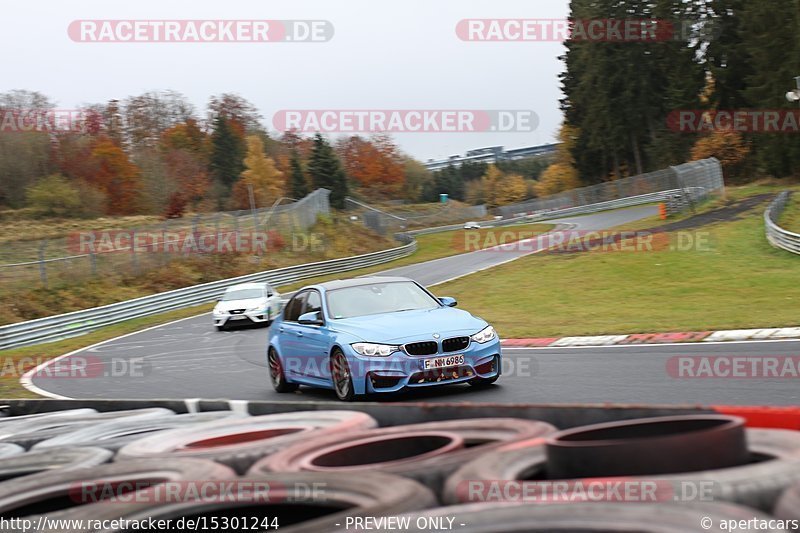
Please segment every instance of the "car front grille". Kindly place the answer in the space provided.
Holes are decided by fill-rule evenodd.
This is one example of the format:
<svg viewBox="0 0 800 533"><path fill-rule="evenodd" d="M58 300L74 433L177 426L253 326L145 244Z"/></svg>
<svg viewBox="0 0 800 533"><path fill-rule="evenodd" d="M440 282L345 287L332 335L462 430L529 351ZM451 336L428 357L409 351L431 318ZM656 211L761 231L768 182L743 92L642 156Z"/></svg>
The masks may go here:
<svg viewBox="0 0 800 533"><path fill-rule="evenodd" d="M459 337L449 338L442 341L442 348L444 353L459 351L466 349L469 345L470 341L469 337L463 336L465 337Z"/></svg>
<svg viewBox="0 0 800 533"><path fill-rule="evenodd" d="M417 342L405 344L404 349L408 355L418 356L433 355L438 353L438 343L434 341L425 341L421 342Z"/></svg>

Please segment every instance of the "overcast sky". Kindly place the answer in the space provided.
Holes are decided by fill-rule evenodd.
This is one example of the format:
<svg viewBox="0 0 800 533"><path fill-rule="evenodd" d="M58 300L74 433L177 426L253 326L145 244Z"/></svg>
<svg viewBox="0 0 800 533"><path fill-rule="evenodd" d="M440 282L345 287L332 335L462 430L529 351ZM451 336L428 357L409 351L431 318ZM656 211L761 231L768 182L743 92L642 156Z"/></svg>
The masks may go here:
<svg viewBox="0 0 800 533"><path fill-rule="evenodd" d="M210 95L234 91L256 104L270 130L274 112L289 109L528 109L537 112L541 123L533 133L406 133L393 136L404 150L419 159L440 158L482 146L503 145L509 148L552 142L560 122L558 73L564 68L558 57L564 50L560 43L532 42L483 43L459 41L455 31L457 21L469 18L564 18L567 13L567 0L405 0L399 3L374 0L138 0L134 2L30 0L3 4L3 28L0 39L2 73L0 91L23 89L42 91L62 109L127 97L151 90L172 89L184 93L201 112ZM327 43L74 43L67 34L69 23L81 19L320 19L332 22L335 37Z"/></svg>

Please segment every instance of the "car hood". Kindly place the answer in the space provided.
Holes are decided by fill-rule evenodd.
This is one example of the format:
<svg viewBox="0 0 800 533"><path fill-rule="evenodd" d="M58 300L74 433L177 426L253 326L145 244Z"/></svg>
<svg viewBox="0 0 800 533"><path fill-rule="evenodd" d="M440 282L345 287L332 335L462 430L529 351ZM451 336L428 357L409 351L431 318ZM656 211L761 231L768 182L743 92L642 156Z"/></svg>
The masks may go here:
<svg viewBox="0 0 800 533"><path fill-rule="evenodd" d="M244 309L261 305L267 301L263 298L253 298L251 299L225 301L221 301L217 303L215 308L221 311L227 311L239 309Z"/></svg>
<svg viewBox="0 0 800 533"><path fill-rule="evenodd" d="M433 334L438 334L443 338L459 335L470 335L478 332L488 325L485 321L472 315L465 311L448 307L426 310L398 312L343 319L332 320L330 325L337 330L348 333L365 341L372 342L401 344L407 342L427 340L433 340Z"/></svg>

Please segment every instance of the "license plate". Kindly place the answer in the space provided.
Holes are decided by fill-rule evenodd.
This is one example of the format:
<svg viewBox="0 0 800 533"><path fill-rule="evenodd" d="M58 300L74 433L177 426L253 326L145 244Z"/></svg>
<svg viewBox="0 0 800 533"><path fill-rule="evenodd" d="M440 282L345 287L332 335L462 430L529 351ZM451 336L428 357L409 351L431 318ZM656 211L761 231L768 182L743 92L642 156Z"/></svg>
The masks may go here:
<svg viewBox="0 0 800 533"><path fill-rule="evenodd" d="M241 315L232 315L230 318L230 320L241 320L246 318L245 316Z"/></svg>
<svg viewBox="0 0 800 533"><path fill-rule="evenodd" d="M427 359L423 361L423 368L426 370L449 367L454 366L463 365L465 361L464 355L454 355L452 356L440 357Z"/></svg>

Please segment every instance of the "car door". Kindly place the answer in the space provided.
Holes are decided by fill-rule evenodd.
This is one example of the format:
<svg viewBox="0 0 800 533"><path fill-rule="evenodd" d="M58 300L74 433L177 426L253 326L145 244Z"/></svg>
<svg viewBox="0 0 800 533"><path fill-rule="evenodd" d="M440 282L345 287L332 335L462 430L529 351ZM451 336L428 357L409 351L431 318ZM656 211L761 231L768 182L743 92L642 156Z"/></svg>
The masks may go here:
<svg viewBox="0 0 800 533"><path fill-rule="evenodd" d="M304 376L308 375L306 371L308 365L304 359L303 352L302 336L298 335L299 332L297 320L302 313L307 295L307 290L296 294L287 304L283 312L283 317L278 326L278 333L280 337L281 354L285 371L290 374L295 374Z"/></svg>
<svg viewBox="0 0 800 533"><path fill-rule="evenodd" d="M330 374L328 358L329 352L329 338L328 331L325 325L306 325L297 323L297 335L301 340L303 356L308 362L309 375L325 379L329 378ZM322 309L322 301L320 292L314 289L307 291L307 297L305 298L301 315L317 311L324 320Z"/></svg>

